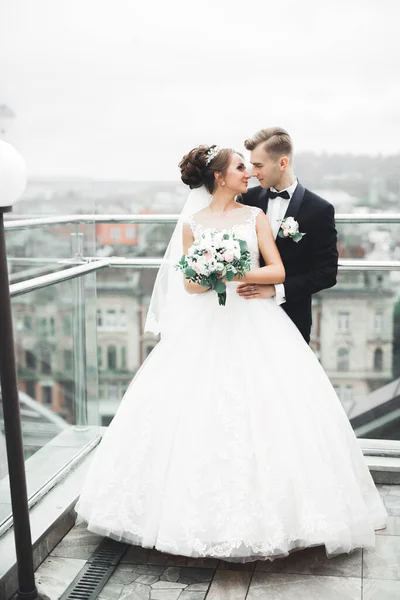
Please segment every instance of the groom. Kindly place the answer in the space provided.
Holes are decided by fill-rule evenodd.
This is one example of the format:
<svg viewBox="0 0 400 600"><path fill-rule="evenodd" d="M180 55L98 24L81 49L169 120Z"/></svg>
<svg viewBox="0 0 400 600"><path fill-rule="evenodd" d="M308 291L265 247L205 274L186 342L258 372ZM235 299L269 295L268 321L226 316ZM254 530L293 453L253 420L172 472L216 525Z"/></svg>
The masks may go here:
<svg viewBox="0 0 400 600"><path fill-rule="evenodd" d="M293 156L293 145L290 136L284 129L275 127L261 130L245 142L245 146L251 153L252 174L258 179L260 185L250 189L243 197L243 201L246 205L259 207L267 214L286 272L286 279L283 284L273 285L259 285L241 284L238 288L238 293L246 299L275 297L278 304L282 307L298 328L305 340L309 343L312 320L311 305L312 294L336 284L338 257L337 244L337 235L334 218L334 208L330 203L303 187L294 175L292 162ZM299 231L305 234L297 244L291 236L283 237L278 236L282 218L293 217L298 223Z"/></svg>

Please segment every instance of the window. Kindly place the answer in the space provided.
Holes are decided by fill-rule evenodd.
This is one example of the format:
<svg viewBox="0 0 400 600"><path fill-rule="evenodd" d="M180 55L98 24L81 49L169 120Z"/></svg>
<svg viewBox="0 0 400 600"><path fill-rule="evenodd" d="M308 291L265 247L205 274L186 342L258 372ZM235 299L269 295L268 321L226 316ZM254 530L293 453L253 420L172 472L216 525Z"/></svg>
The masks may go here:
<svg viewBox="0 0 400 600"><path fill-rule="evenodd" d="M101 426L106 426L110 425L111 422L113 418L113 415L102 415L101 418Z"/></svg>
<svg viewBox="0 0 400 600"><path fill-rule="evenodd" d="M52 370L51 365L51 353L49 349L43 349L41 353L41 372L44 374L51 374Z"/></svg>
<svg viewBox="0 0 400 600"><path fill-rule="evenodd" d="M100 327L103 325L102 311L99 309L98 308L96 313L97 317L97 326Z"/></svg>
<svg viewBox="0 0 400 600"><path fill-rule="evenodd" d="M116 347L113 345L107 348L107 361L108 369L115 369L117 368L116 351Z"/></svg>
<svg viewBox="0 0 400 600"><path fill-rule="evenodd" d="M349 321L350 313L348 312L339 312L338 315L338 332L345 333L345 332L349 332L350 327L349 326Z"/></svg>
<svg viewBox="0 0 400 600"><path fill-rule="evenodd" d="M54 317L51 317L50 320L50 333L53 337L55 334L55 321Z"/></svg>
<svg viewBox="0 0 400 600"><path fill-rule="evenodd" d="M381 311L376 311L374 315L374 332L377 334L382 332L383 328L383 312Z"/></svg>
<svg viewBox="0 0 400 600"><path fill-rule="evenodd" d="M341 398L341 389L340 385L334 384L333 387L339 399Z"/></svg>
<svg viewBox="0 0 400 600"><path fill-rule="evenodd" d="M127 318L126 313L124 309L121 309L120 312L119 322L121 327L126 327L127 323Z"/></svg>
<svg viewBox="0 0 400 600"><path fill-rule="evenodd" d="M25 361L26 367L32 369L36 369L37 364L36 357L33 352L29 351L26 351L25 354Z"/></svg>
<svg viewBox="0 0 400 600"><path fill-rule="evenodd" d="M118 397L118 389L116 384L109 384L108 387L108 398L111 400L116 400Z"/></svg>
<svg viewBox="0 0 400 600"><path fill-rule="evenodd" d="M346 348L339 348L337 352L337 370L340 371L348 371L349 369L349 350Z"/></svg>
<svg viewBox="0 0 400 600"><path fill-rule="evenodd" d="M114 226L110 227L110 236L113 242L119 242L121 238L121 230L119 226Z"/></svg>
<svg viewBox="0 0 400 600"><path fill-rule="evenodd" d="M382 371L383 369L383 352L381 348L377 348L374 353L374 370L377 371Z"/></svg>
<svg viewBox="0 0 400 600"><path fill-rule="evenodd" d="M115 327L117 324L117 315L116 310L112 309L108 309L106 312L105 319L105 325L108 327Z"/></svg>
<svg viewBox="0 0 400 600"><path fill-rule="evenodd" d="M126 239L135 239L136 235L136 226L127 226L125 230Z"/></svg>
<svg viewBox="0 0 400 600"><path fill-rule="evenodd" d="M42 403L47 404L52 404L52 388L49 386L43 386L42 389Z"/></svg>
<svg viewBox="0 0 400 600"><path fill-rule="evenodd" d="M342 401L345 402L351 402L353 399L353 387L350 385L346 385L342 390Z"/></svg>
<svg viewBox="0 0 400 600"><path fill-rule="evenodd" d="M47 328L48 323L46 318L38 318L37 321L37 327L38 333L43 335L47 334L48 331Z"/></svg>
<svg viewBox="0 0 400 600"><path fill-rule="evenodd" d="M105 398L105 384L101 383L100 382L98 389L99 394L99 398L101 399Z"/></svg>
<svg viewBox="0 0 400 600"><path fill-rule="evenodd" d="M65 350L64 351L64 369L67 371L71 371L73 367L73 355L72 350L68 349L67 349Z"/></svg>
<svg viewBox="0 0 400 600"><path fill-rule="evenodd" d="M71 316L69 315L64 315L63 318L63 331L64 335L69 336L73 335L72 334L72 323Z"/></svg>
<svg viewBox="0 0 400 600"><path fill-rule="evenodd" d="M127 355L126 348L124 345L121 349L121 369L126 369L126 361Z"/></svg>
<svg viewBox="0 0 400 600"><path fill-rule="evenodd" d="M70 381L65 381L62 386L64 394L64 409L68 422L72 423L74 416L75 412L74 401L74 393L75 387L74 382Z"/></svg>
<svg viewBox="0 0 400 600"><path fill-rule="evenodd" d="M103 366L103 350L101 346L98 346L97 349L98 363L98 367L100 370Z"/></svg>
<svg viewBox="0 0 400 600"><path fill-rule="evenodd" d="M27 381L26 384L26 394L32 398L35 399L36 397L36 385L35 381Z"/></svg>
<svg viewBox="0 0 400 600"><path fill-rule="evenodd" d="M26 331L32 331L32 317L28 315L25 315L23 319L23 326Z"/></svg>
<svg viewBox="0 0 400 600"><path fill-rule="evenodd" d="M146 346L145 352L146 356L146 358L150 354L154 347L155 346Z"/></svg>

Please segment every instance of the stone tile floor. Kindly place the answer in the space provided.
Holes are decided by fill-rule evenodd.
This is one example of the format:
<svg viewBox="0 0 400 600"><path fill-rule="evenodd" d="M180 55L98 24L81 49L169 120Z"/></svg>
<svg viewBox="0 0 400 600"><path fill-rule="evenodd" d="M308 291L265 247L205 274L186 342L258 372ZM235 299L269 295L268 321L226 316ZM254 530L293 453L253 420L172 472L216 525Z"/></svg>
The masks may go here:
<svg viewBox="0 0 400 600"><path fill-rule="evenodd" d="M356 551L350 555L327 559L323 548L312 548L296 552L286 558L239 565L211 559L189 559L131 546L116 570L100 594L99 600L299 600L400 600L400 486L383 485L378 487L390 515L387 529L377 534L375 550ZM72 529L36 571L38 590L57 600L85 563L87 559L100 542L102 538L86 531L84 527L78 526Z"/></svg>

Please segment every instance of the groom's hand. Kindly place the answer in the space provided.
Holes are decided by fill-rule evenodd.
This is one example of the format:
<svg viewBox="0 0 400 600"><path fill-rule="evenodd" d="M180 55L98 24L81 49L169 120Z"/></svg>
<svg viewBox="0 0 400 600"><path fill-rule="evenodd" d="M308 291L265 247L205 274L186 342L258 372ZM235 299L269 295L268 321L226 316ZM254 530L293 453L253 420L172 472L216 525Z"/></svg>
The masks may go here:
<svg viewBox="0 0 400 600"><path fill-rule="evenodd" d="M238 286L237 291L238 294L246 299L258 298L262 298L264 299L272 297L276 295L275 285L271 284L249 284L243 283Z"/></svg>

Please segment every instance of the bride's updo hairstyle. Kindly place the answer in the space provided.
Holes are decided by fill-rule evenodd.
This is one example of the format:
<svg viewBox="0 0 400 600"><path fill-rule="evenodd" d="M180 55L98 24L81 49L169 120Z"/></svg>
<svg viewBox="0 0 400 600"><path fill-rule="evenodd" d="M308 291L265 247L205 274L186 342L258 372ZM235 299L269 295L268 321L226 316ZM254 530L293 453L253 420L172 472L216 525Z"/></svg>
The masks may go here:
<svg viewBox="0 0 400 600"><path fill-rule="evenodd" d="M214 193L217 183L214 173L219 173L224 177L231 161L234 150L230 149L221 149L217 151L217 146L200 145L192 150L182 158L179 164L182 181L192 189L201 187L203 184L211 195ZM218 152L213 156L213 150Z"/></svg>

